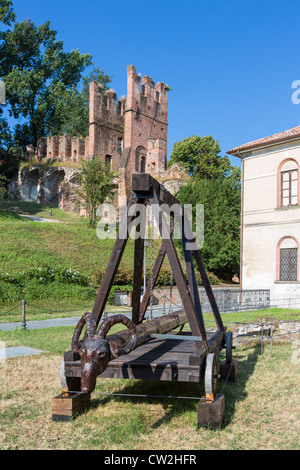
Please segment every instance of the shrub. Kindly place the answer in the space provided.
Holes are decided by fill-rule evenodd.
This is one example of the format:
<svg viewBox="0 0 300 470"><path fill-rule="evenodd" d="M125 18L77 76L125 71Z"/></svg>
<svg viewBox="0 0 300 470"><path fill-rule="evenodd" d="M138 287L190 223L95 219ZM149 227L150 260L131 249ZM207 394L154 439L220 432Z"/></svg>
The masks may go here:
<svg viewBox="0 0 300 470"><path fill-rule="evenodd" d="M59 266L55 268L51 268L48 266L33 268L23 272L19 272L11 275L0 270L0 304L9 303L14 301L43 299L72 298L87 300L95 300L95 290L89 284L89 278L76 271Z"/></svg>
<svg viewBox="0 0 300 470"><path fill-rule="evenodd" d="M6 304L17 301L21 301L22 299L22 290L16 286L2 281L0 281L0 304Z"/></svg>
<svg viewBox="0 0 300 470"><path fill-rule="evenodd" d="M73 284L64 283L55 281L55 282L43 284L34 279L28 282L23 290L23 295L24 299L28 301L32 300L45 299L54 299L61 298L59 299L73 298L85 300L95 300L95 293L94 289L90 287L86 287Z"/></svg>
<svg viewBox="0 0 300 470"><path fill-rule="evenodd" d="M0 270L0 281L7 282L19 286L25 286L27 282L31 280L35 280L41 283L47 283L56 281L61 282L75 284L83 286L89 286L89 279L86 275L81 274L77 271L73 271L67 268L59 266L54 268L50 268L49 266L43 266L45 267L32 268L26 271L16 273L11 275Z"/></svg>

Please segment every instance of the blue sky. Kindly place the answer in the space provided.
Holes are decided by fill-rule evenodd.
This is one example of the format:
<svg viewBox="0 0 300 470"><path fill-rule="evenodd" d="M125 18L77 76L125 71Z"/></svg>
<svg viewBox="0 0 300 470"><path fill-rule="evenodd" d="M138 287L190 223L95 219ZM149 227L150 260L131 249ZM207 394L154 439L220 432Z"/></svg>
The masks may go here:
<svg viewBox="0 0 300 470"><path fill-rule="evenodd" d="M57 38L63 40L66 50L76 49L92 55L94 64L113 76L111 87L117 91L118 96L126 95L126 67L130 64L134 65L138 73L150 75L155 82L162 81L168 84L172 89L169 94L168 157L171 153L174 142L196 134L201 136L210 135L219 141L223 155L230 149L238 145L297 126L299 122L300 106L292 103L292 82L300 79L300 30L299 26L300 10L300 0L273 1L269 0L184 0L153 0L146 2L131 0L124 1L80 0L13 0L18 22L28 18L38 25L50 19L51 27L57 31ZM240 165L239 159L232 158L232 164Z"/></svg>

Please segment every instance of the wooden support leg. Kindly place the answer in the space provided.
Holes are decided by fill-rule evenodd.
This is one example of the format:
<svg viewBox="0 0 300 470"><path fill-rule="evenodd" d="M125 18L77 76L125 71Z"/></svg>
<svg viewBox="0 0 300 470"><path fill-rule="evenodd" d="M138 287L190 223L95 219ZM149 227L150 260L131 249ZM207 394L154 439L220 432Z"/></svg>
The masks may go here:
<svg viewBox="0 0 300 470"><path fill-rule="evenodd" d="M225 398L224 394L217 394L213 402L205 401L200 401L198 405L198 427L221 428L223 422L225 411Z"/></svg>
<svg viewBox="0 0 300 470"><path fill-rule="evenodd" d="M95 317L97 325L98 325L101 319L111 288L123 254L125 249L128 238L128 227L133 220L136 216L133 209L133 215L128 215L129 210L137 203L132 197L128 205L127 210L123 217L122 221L120 225L120 231L113 249L110 260L95 302L92 312Z"/></svg>
<svg viewBox="0 0 300 470"><path fill-rule="evenodd" d="M141 293L143 270L144 244L145 232L145 226L140 226L145 224L140 224L137 225L136 229L139 235L135 240L134 263L133 289L132 300L132 319L133 323L137 325L139 323L140 307Z"/></svg>
<svg viewBox="0 0 300 470"><path fill-rule="evenodd" d="M170 238L163 238L168 232L168 230L164 214L161 212L153 211L163 240L163 246L167 254L174 276L184 309L186 313L193 335L198 336L202 338L202 342L195 341L197 349L208 349L206 334L202 327L203 322L200 320L201 312L197 312L188 286L173 242ZM155 190L152 198L149 198L150 204L159 207L159 197Z"/></svg>
<svg viewBox="0 0 300 470"><path fill-rule="evenodd" d="M76 416L81 413L82 413L88 409L90 405L90 394L78 392L62 392L61 394L52 399L52 421L69 421Z"/></svg>
<svg viewBox="0 0 300 470"><path fill-rule="evenodd" d="M225 380L228 376L228 380L233 380L237 377L238 373L238 362L237 360L233 360L231 363L227 363L225 359L220 365L220 374L221 378Z"/></svg>

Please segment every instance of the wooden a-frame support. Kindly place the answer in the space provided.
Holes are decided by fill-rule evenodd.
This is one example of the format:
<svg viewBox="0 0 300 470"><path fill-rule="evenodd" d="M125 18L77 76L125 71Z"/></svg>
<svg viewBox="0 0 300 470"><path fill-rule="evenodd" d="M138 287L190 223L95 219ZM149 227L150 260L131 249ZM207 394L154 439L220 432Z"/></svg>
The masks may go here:
<svg viewBox="0 0 300 470"><path fill-rule="evenodd" d="M145 174L133 174L132 179L132 195L122 219L118 236L105 274L92 312L95 317L97 324L99 324L129 236L128 229L137 217L137 204L150 204L155 210L153 211L162 239L162 243L152 270L152 284L149 280L141 302L141 293L144 247L144 237L142 224L138 221L137 229L141 235L135 239L133 288L132 307L132 321L136 324L142 323L150 300L151 289L155 284L165 257L167 255L181 299L193 336L201 337L202 341L196 341L196 348L208 350L207 338L193 263L193 256L201 276L203 284L213 312L217 327L220 331L224 331L223 323L204 267L199 249L195 248L191 251L187 247L187 243L193 243L193 247L195 247L195 239L187 240L186 235L182 229L182 241L188 279L187 284L171 235L174 228L174 215L170 219L170 227L168 227L163 210L165 204L173 209L183 209L179 201L151 176ZM193 233L188 218L184 218L184 210L179 210L182 222L186 224L189 233Z"/></svg>

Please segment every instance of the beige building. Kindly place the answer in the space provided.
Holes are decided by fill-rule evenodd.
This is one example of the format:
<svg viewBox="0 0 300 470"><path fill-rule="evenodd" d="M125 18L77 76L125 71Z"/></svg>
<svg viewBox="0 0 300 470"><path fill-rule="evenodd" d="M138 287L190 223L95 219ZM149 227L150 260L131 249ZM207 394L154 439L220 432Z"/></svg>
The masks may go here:
<svg viewBox="0 0 300 470"><path fill-rule="evenodd" d="M240 158L242 163L242 205L241 228L241 271L240 276L242 289L270 289L271 301L272 305L283 306L300 307L300 168L300 126L290 130L248 143L232 149L228 153Z"/></svg>

